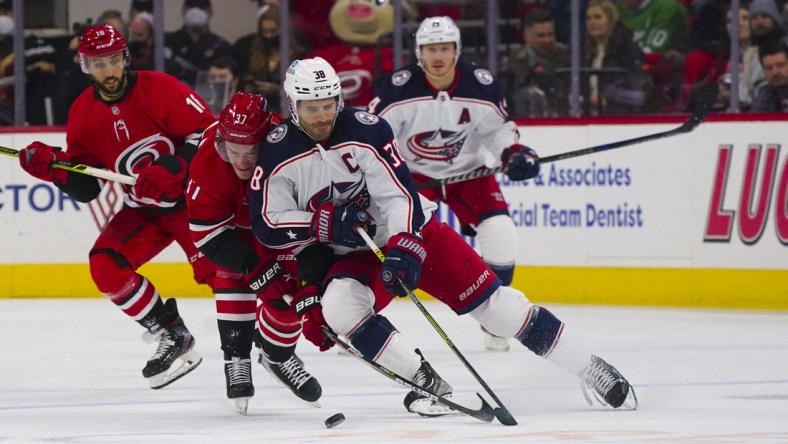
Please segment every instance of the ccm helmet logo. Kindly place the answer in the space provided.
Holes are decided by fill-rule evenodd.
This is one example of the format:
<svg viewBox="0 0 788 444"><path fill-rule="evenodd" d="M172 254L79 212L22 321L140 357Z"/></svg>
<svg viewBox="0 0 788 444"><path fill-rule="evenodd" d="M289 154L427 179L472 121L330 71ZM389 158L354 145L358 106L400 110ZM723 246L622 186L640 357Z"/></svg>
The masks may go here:
<svg viewBox="0 0 788 444"><path fill-rule="evenodd" d="M316 91L324 90L333 88L331 87L333 86L327 85L323 86L317 86L313 89Z"/></svg>

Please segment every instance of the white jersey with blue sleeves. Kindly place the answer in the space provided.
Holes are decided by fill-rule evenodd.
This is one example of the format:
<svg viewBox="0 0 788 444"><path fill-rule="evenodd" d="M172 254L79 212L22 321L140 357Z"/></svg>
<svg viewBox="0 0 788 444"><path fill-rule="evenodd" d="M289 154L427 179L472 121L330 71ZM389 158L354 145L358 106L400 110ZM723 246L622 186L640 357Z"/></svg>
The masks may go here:
<svg viewBox="0 0 788 444"><path fill-rule="evenodd" d="M438 91L431 87L423 70L415 64L396 72L378 88L377 97L370 102L368 111L386 119L392 127L395 136L401 143L400 149L411 171L433 178L444 178L464 173L484 166L491 167L500 162L501 151L518 141L519 135L516 126L507 114L505 100L497 82L489 71L462 60L457 62L455 82L445 91Z"/></svg>
<svg viewBox="0 0 788 444"><path fill-rule="evenodd" d="M322 203L332 202L338 205L354 205L369 212L377 228L375 242L383 246L391 235L402 232L420 233L421 228L431 217L436 205L418 194L406 164L399 153L391 128L385 121L363 111L347 109L339 112L331 136L321 144L317 143L289 119L270 131L260 148L256 170L252 179L250 201L251 220L255 235L263 244L272 248L288 248L299 249L316 241L308 232L313 214ZM353 250L345 247L334 246L335 252L342 254Z"/></svg>

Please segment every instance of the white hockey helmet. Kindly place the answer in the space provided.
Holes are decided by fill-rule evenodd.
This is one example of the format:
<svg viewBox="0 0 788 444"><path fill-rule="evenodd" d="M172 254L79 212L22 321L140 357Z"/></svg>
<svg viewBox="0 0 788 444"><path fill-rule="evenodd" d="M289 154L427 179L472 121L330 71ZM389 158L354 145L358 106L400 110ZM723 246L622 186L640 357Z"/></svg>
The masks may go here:
<svg viewBox="0 0 788 444"><path fill-rule="evenodd" d="M290 113L295 124L299 125L297 110L297 102L303 100L312 100L338 97L337 110L340 111L343 107L343 100L341 90L341 82L333 67L321 57L317 57L310 59L296 60L288 67L284 84L284 89L289 101Z"/></svg>
<svg viewBox="0 0 788 444"><path fill-rule="evenodd" d="M421 65L421 46L431 44L451 42L455 44L456 49L455 62L456 63L461 51L461 37L459 29L451 18L447 16L430 17L423 20L418 29L415 36L416 43L415 48L415 54L419 64Z"/></svg>

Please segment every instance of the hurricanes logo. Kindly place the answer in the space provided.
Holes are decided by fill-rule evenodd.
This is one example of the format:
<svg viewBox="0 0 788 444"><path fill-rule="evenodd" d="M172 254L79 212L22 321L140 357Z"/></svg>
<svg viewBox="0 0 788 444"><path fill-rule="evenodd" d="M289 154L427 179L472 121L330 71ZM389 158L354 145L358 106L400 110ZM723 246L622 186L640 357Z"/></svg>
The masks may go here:
<svg viewBox="0 0 788 444"><path fill-rule="evenodd" d="M420 158L428 160L450 162L460 154L466 140L466 136L464 132L457 132L439 129L436 131L431 131L420 133L408 139L407 143L409 150Z"/></svg>
<svg viewBox="0 0 788 444"><path fill-rule="evenodd" d="M124 150L117 158L115 168L116 172L136 177L141 169L151 164L163 154L174 154L175 148L171 140L158 134L154 134L131 145Z"/></svg>
<svg viewBox="0 0 788 444"><path fill-rule="evenodd" d="M369 70L361 69L355 69L351 70L346 70L336 73L340 79L342 93L345 100L350 101L357 99L368 86L372 84L372 75Z"/></svg>

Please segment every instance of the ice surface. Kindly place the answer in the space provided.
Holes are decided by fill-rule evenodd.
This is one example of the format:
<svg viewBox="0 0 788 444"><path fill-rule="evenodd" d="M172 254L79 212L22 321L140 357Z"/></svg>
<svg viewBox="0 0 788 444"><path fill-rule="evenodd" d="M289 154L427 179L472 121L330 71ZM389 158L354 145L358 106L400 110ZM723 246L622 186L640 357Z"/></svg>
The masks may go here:
<svg viewBox="0 0 788 444"><path fill-rule="evenodd" d="M632 412L587 406L575 377L533 355L513 340L509 353L485 352L478 325L469 317L458 317L437 302L424 303L461 351L517 419L520 426L508 427L460 416L426 419L407 413L401 403L406 391L356 360L332 350L322 354L304 340L297 351L324 387L320 409L296 399L286 388L277 385L259 364L254 366L255 394L246 417L235 414L226 400L222 362L212 299L179 299L179 308L205 360L194 372L159 392L149 389L140 371L155 348L140 342L141 328L104 299L0 299L0 443L88 443L415 442L675 442L708 443L788 442L788 313L607 307L546 304L569 327L582 334L593 351L618 368L636 388L641 409ZM476 408L479 402L474 393L484 391L410 301L399 300L383 311L455 389L454 400ZM330 431L323 420L341 411L348 420Z"/></svg>

